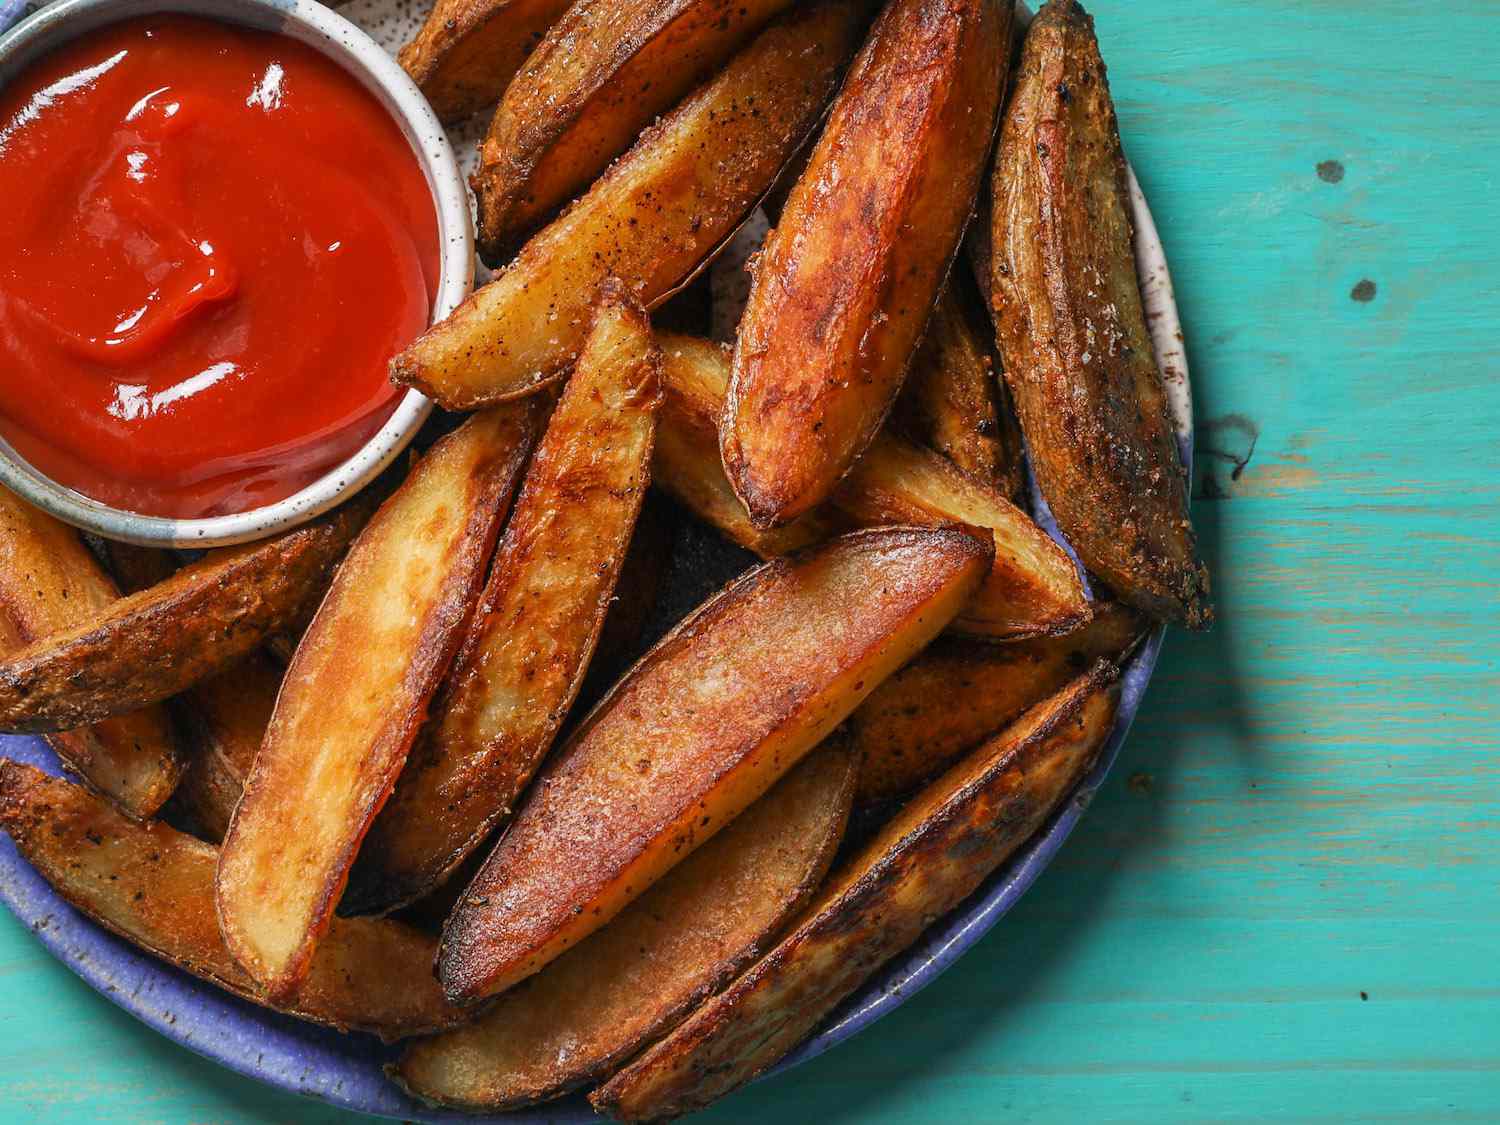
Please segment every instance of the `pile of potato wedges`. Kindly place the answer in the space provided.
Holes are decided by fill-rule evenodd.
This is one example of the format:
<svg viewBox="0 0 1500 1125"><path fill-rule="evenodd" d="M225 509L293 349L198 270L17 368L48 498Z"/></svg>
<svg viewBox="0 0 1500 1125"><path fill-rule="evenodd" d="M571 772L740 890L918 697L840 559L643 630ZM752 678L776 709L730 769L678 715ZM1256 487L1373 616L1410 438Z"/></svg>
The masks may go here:
<svg viewBox="0 0 1500 1125"><path fill-rule="evenodd" d="M1042 827L1094 761L1114 724L1120 664L1156 622L1205 627L1213 614L1188 515L1185 476L1141 304L1119 134L1092 22L1074 0L1051 0L1025 29L1006 0L443 0L401 60L446 121L497 105L474 183L490 281L393 360L392 377L443 406L442 437L340 509L271 540L197 556L97 543L0 493L0 730L44 733L74 781L0 762L0 826L66 900L146 951L243 997L311 1021L408 1041L389 1074L412 1095L445 1105L501 1110L588 1088L595 1108L624 1120L664 1119L704 1106L770 1067ZM695 520L762 559L639 651L675 523ZM733 343L715 342L681 310L717 254L757 210L771 217ZM1026 504L1030 477L1072 551L1040 530Z"/></svg>

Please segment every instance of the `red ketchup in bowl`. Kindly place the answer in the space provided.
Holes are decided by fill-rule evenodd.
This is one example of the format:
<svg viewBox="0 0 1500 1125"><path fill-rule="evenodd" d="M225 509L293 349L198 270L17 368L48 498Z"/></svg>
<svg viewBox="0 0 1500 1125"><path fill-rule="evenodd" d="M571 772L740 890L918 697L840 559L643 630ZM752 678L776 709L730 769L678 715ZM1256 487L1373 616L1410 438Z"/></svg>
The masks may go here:
<svg viewBox="0 0 1500 1125"><path fill-rule="evenodd" d="M157 516L192 518L246 511L292 495L359 449L394 411L400 393L387 380L388 360L426 327L440 267L435 207L424 174L398 124L376 98L335 62L289 37L186 16L136 18L84 34L33 65L0 90L0 433L20 455L53 480L115 507Z"/></svg>

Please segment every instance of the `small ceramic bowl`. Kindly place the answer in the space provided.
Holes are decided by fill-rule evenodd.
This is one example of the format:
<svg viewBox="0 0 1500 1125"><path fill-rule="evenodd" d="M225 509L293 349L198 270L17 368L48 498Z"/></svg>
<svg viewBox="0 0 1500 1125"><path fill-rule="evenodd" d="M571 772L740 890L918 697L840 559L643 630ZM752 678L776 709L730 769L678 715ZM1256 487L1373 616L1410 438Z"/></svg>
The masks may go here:
<svg viewBox="0 0 1500 1125"><path fill-rule="evenodd" d="M431 321L446 317L472 289L474 277L474 239L466 190L455 154L430 106L395 60L358 27L316 0L63 0L40 10L0 38L0 88L35 60L84 32L135 17L168 12L186 13L286 35L310 45L345 69L375 96L402 128L431 188L441 246L440 273ZM252 541L307 521L363 487L400 453L432 411L431 401L416 391L407 391L384 426L354 455L293 495L275 503L241 513L198 519L177 519L139 514L111 507L49 479L0 438L0 483L62 520L103 537L151 546L207 547Z"/></svg>

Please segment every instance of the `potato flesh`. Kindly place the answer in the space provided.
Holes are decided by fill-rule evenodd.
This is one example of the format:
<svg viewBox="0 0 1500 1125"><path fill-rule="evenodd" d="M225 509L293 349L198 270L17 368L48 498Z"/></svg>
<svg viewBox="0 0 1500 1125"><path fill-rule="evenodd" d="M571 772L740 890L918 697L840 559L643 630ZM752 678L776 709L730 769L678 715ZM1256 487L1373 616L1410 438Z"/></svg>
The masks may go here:
<svg viewBox="0 0 1500 1125"><path fill-rule="evenodd" d="M1027 33L1017 86L1008 106L993 177L992 253L997 339L1038 483L1061 530L1083 560L1122 599L1157 617L1202 628L1212 620L1207 571L1199 560L1189 517L1186 482L1163 382L1146 325L1132 245L1125 164L1104 67L1089 17L1071 0L1054 0L1040 13Z"/></svg>
<svg viewBox="0 0 1500 1125"><path fill-rule="evenodd" d="M965 600L988 565L988 546L964 533L951 530L890 529L848 535L795 560L766 563L708 601L641 660L589 716L538 778L508 831L463 897L444 931L438 974L450 999L472 1002L523 980L607 921L747 806L833 729L881 680L933 638Z"/></svg>
<svg viewBox="0 0 1500 1125"><path fill-rule="evenodd" d="M567 9L571 0L437 0L417 36L399 52L399 60L445 124L453 124L494 103L552 23Z"/></svg>
<svg viewBox="0 0 1500 1125"><path fill-rule="evenodd" d="M265 739L227 833L218 873L218 905L225 938L240 964L278 1000L296 990L341 893L360 841L389 793L432 693L452 658L533 436L533 411L525 404L477 416L433 447L380 510L351 549L290 665Z"/></svg>
<svg viewBox="0 0 1500 1125"><path fill-rule="evenodd" d="M786 524L823 502L875 435L892 406L968 221L994 130L1007 61L1012 5L991 0L893 0L883 9L830 112L829 122L762 251L736 343L734 370L720 433L726 473L757 527Z"/></svg>
<svg viewBox="0 0 1500 1125"><path fill-rule="evenodd" d="M912 790L967 751L1058 690L1101 657L1117 662L1143 634L1147 624L1141 616L1113 602L1099 607L1092 621L1067 636L1040 638L1001 645L955 637L939 638L912 662L882 683L847 720L848 737L862 760L856 800L864 803L893 798Z"/></svg>
<svg viewBox="0 0 1500 1125"><path fill-rule="evenodd" d="M711 255L746 216L815 123L854 47L861 16L857 0L817 0L767 27L710 81L644 134L574 206L530 240L504 272L469 297L450 317L424 334L391 363L395 381L417 387L450 409L463 409L527 394L558 376L582 346L596 292L607 277L618 277L646 307L665 297Z"/></svg>
<svg viewBox="0 0 1500 1125"><path fill-rule="evenodd" d="M267 541L211 552L164 581L102 607L0 660L0 729L32 731L67 729L161 701L233 665L274 633L302 618L307 604L321 597L329 574L368 513L370 503L363 496L318 521Z"/></svg>
<svg viewBox="0 0 1500 1125"><path fill-rule="evenodd" d="M762 531L755 526L735 499L714 450L713 420L719 416L729 379L729 360L720 346L697 338L663 335L665 393L654 474L655 481L732 541L767 558L825 539L839 526L874 526L896 523L938 526L960 523L989 530L996 548L991 572L954 624L956 630L998 640L1066 633L1088 619L1090 611L1076 568L1061 549L1027 515L994 489L968 477L935 453L889 433L879 435L833 495L829 504L783 527Z"/></svg>
<svg viewBox="0 0 1500 1125"><path fill-rule="evenodd" d="M785 0L579 0L557 21L517 74L500 103L485 142L477 181L481 240L491 259L583 190L659 115L667 111L724 61L748 37L792 3Z"/></svg>
<svg viewBox="0 0 1500 1125"><path fill-rule="evenodd" d="M83 790L20 763L0 759L0 822L29 863L68 901L97 922L168 963L255 1003L266 1002L252 979L235 963L220 935L214 909L215 848L158 822L132 823ZM312 1022L368 1031L389 1039L451 1027L464 1017L442 998L429 970L435 941L397 922L353 920L336 922L314 961L307 983L281 1010Z"/></svg>
<svg viewBox="0 0 1500 1125"><path fill-rule="evenodd" d="M62 631L105 611L119 598L118 590L73 529L0 488L0 653L8 656L40 638ZM171 795L183 767L167 712L156 705L47 736L47 741L66 767L132 817L153 815Z"/></svg>
<svg viewBox="0 0 1500 1125"><path fill-rule="evenodd" d="M836 738L812 754L730 824L600 930L503 997L474 1024L411 1045L391 1073L407 1090L423 1098L455 1106L502 1109L548 1100L596 1078L670 1028L692 1005L709 995L758 954L813 893L832 860L846 825L854 779L854 758Z"/></svg>
<svg viewBox="0 0 1500 1125"><path fill-rule="evenodd" d="M1037 830L1087 770L1112 728L1118 695L1112 666L1100 665L979 748L921 793L829 881L796 929L729 986L590 1096L595 1108L623 1120L653 1120L692 1111L733 1090L776 1062L881 966L913 942L930 923L953 909Z"/></svg>
<svg viewBox="0 0 1500 1125"><path fill-rule="evenodd" d="M441 881L506 818L551 744L579 688L593 653L647 485L659 390L660 356L640 307L619 302L602 304L588 342L533 457L490 576L453 668L390 799L363 844L344 909L357 912L382 911L415 899Z"/></svg>

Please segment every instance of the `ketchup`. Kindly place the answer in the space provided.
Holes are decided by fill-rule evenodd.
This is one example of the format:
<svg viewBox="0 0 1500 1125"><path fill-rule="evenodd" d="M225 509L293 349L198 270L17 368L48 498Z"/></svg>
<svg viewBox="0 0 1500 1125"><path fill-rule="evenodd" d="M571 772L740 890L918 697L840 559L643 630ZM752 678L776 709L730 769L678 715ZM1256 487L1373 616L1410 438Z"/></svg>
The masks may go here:
<svg viewBox="0 0 1500 1125"><path fill-rule="evenodd" d="M356 451L394 411L398 393L387 378L388 360L427 326L438 270L438 235L431 193L411 147L390 115L358 81L317 51L288 37L186 16L166 15L130 20L86 34L38 62L0 91L0 432L25 459L56 481L109 504L147 514L187 518L243 511L287 497Z"/></svg>

